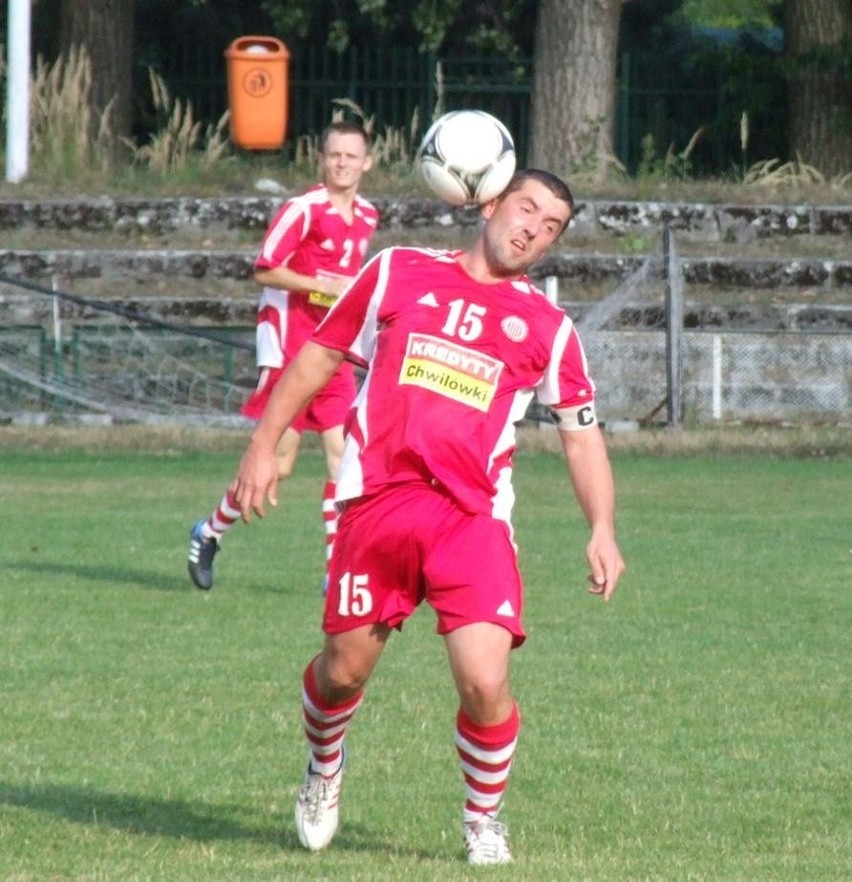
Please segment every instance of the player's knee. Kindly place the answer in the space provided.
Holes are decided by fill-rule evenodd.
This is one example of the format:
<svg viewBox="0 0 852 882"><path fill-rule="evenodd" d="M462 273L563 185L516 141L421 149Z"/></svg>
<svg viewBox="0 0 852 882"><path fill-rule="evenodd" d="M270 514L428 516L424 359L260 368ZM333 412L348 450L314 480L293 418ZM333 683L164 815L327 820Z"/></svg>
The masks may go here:
<svg viewBox="0 0 852 882"><path fill-rule="evenodd" d="M370 667L365 664L360 664L358 660L344 657L325 659L325 663L315 667L315 673L320 690L325 698L333 703L338 703L349 699L364 687L370 675Z"/></svg>
<svg viewBox="0 0 852 882"><path fill-rule="evenodd" d="M503 715L506 707L511 706L512 698L508 683L503 676L491 676L490 672L484 671L479 675L467 678L458 685L460 700L465 711L476 723L489 724Z"/></svg>
<svg viewBox="0 0 852 882"><path fill-rule="evenodd" d="M295 469L295 464L293 460L288 458L287 459L279 458L277 462L278 464L278 478L281 480L288 478L292 475Z"/></svg>

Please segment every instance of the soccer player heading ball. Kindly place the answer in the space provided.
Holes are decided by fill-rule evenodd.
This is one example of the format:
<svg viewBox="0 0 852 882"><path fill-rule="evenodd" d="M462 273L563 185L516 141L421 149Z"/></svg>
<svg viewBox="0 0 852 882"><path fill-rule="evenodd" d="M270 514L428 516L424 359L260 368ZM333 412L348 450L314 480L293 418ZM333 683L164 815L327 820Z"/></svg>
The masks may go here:
<svg viewBox="0 0 852 882"><path fill-rule="evenodd" d="M534 393L553 412L575 495L591 529L586 549L592 593L610 600L624 567L615 537L613 476L595 411L594 389L574 324L524 274L559 237L572 217L573 199L563 180L536 169L517 172L504 192L480 209L485 221L475 245L467 252L389 248L368 262L281 378L243 456L231 488L244 520L263 515L266 501L277 505L276 445L289 424L346 359L368 370L349 423L336 494L340 517L323 620L324 648L303 670L303 725L311 756L295 809L299 840L311 851L327 847L337 828L346 732L364 696L366 684L389 638L423 600L434 608L459 698L454 736L463 778L462 836L470 864L496 864L511 861L506 825L498 820L520 726L519 709L510 687L510 654L526 639L521 619L523 597L511 525L514 424L522 418Z"/></svg>

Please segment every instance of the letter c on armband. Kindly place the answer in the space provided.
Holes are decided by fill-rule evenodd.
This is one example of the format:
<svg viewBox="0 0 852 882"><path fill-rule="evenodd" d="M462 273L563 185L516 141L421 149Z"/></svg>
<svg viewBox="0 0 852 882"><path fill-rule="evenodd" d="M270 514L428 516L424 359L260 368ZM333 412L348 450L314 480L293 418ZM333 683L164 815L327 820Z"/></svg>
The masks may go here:
<svg viewBox="0 0 852 882"><path fill-rule="evenodd" d="M563 431L575 431L589 428L597 423L596 413L594 403L589 403L566 408L551 408L550 412L556 424L557 428Z"/></svg>

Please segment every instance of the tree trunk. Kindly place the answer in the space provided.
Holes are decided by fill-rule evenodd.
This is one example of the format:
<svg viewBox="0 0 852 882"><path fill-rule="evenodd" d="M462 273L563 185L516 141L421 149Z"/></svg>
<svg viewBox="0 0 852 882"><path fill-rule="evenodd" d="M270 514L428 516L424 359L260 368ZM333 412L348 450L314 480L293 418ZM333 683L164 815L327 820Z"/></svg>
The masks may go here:
<svg viewBox="0 0 852 882"><path fill-rule="evenodd" d="M92 75L92 139L96 138L104 113L108 110L109 132L115 142L122 137L130 137L132 124L132 89L135 0L62 0L60 23L60 54L67 59L72 48L84 49L90 59Z"/></svg>
<svg viewBox="0 0 852 882"><path fill-rule="evenodd" d="M534 68L531 107L530 164L567 176L580 173L603 177L613 158L614 117L616 102L616 67L618 36L622 0L540 0L535 32Z"/></svg>
<svg viewBox="0 0 852 882"><path fill-rule="evenodd" d="M794 156L815 168L827 177L852 172L852 84L849 67L849 55L852 44L852 6L848 0L785 0L784 6L786 46L785 51L788 63L790 99L790 123L789 142Z"/></svg>

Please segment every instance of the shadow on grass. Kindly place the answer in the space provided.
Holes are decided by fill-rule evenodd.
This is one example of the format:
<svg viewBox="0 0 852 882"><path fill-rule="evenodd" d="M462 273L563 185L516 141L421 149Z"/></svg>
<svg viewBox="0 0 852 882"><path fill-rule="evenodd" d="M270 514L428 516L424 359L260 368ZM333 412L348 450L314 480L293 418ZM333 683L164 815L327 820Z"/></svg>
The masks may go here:
<svg viewBox="0 0 852 882"><path fill-rule="evenodd" d="M107 583L114 586L119 585L123 587L138 586L149 589L172 592L185 590L188 584L188 578L182 570L181 578L169 576L165 577L149 570L135 570L113 565L101 565L83 562L77 563L27 560L8 563L8 568L26 572Z"/></svg>
<svg viewBox="0 0 852 882"><path fill-rule="evenodd" d="M236 807L222 806L203 806L179 800L166 800L130 794L101 792L91 789L60 785L16 786L0 782L0 803L46 812L69 821L97 826L105 826L135 834L169 836L203 841L224 839L261 841L294 848L298 847L295 831L290 835L276 829L250 826L231 819L240 810Z"/></svg>
<svg viewBox="0 0 852 882"><path fill-rule="evenodd" d="M131 794L102 792L89 788L47 784L35 786L0 783L0 805L18 807L46 813L70 822L114 829L130 834L144 836L163 836L205 842L228 840L260 842L308 856L306 850L300 845L290 812L284 817L270 816L268 823L251 824L233 819L246 809L235 805L206 806L179 800L167 800ZM376 835L361 825L344 824L334 841L335 850L359 852L394 850L398 854L406 853L390 843L379 841ZM414 850L413 855L426 859L436 856Z"/></svg>
<svg viewBox="0 0 852 882"><path fill-rule="evenodd" d="M194 593L205 597L209 592L200 591L193 586L186 571L185 560L177 573L164 576L151 571L135 570L112 565L98 565L90 563L77 563L34 560L17 560L6 565L4 569L32 573L99 582L123 588L135 587L172 593ZM323 600L321 592L321 577L319 573L312 581L306 580L294 582L282 576L271 573L267 579L246 578L240 577L240 587L244 590L260 594L277 595L301 594L306 595L315 594L320 604Z"/></svg>

